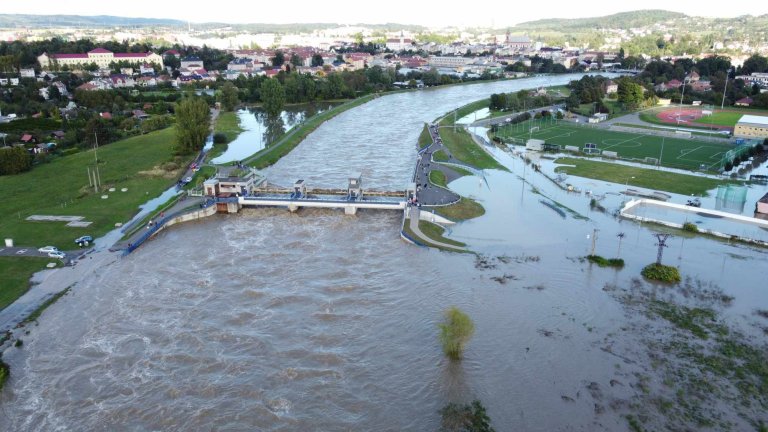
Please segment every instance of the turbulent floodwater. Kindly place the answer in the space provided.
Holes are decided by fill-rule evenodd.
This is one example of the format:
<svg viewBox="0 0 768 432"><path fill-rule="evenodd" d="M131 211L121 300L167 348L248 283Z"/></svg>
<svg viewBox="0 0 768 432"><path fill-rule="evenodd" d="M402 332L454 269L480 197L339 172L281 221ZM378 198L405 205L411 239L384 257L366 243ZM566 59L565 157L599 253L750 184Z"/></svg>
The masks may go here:
<svg viewBox="0 0 768 432"><path fill-rule="evenodd" d="M405 92L381 97L339 115L313 132L292 152L266 171L269 182L288 186L302 177L310 187L345 187L350 173L363 172L363 187L396 190L404 190L411 176L416 155L416 142L425 122L431 122L449 111L471 102L488 97L491 93L508 92L541 86L565 84L582 76L573 74L437 88L413 92Z"/></svg>
<svg viewBox="0 0 768 432"><path fill-rule="evenodd" d="M439 409L449 402L482 399L497 431L627 430L625 402L641 392L629 384L652 368L642 354L643 331L633 331L635 319L606 287L635 287L640 268L655 259L656 249L648 226L619 221L607 213L591 211L587 197L565 193L503 152L497 155L513 172L487 171L485 180L465 176L450 187L485 204L487 215L454 227L449 234L490 257L484 261L467 254L450 254L408 245L398 237L401 214L362 211L353 217L327 210L252 210L174 227L129 256L90 277L46 311L38 326L31 327L22 349L10 348L3 357L14 371L0 399L0 430L439 430ZM701 238L673 239L664 261L679 266L683 274L736 297L730 306L718 309L729 318L747 324L756 307L768 308L762 272L765 251ZM401 132L412 138L408 143L393 136L391 148L381 149L388 125L380 119L399 110L371 114L371 148L361 141L342 145L313 136L335 131L336 118L318 130L289 157L326 186L337 186L347 178L339 160L370 150L381 158L364 178L381 187L396 187L412 168L410 156L422 119ZM461 363L446 362L437 341L437 325L446 306L457 305L475 320L476 332ZM591 251L590 234L600 228L596 251L605 256L617 256L617 232L625 232L621 254L628 264L622 271L592 267L578 259ZM349 137L357 109L337 117L340 135ZM283 159L269 174L291 180L288 161ZM564 217L540 201L550 199L570 208ZM599 191L607 185L584 179L580 187ZM603 202L609 209L619 205L620 197L610 196ZM446 108L422 108L428 117ZM654 296L666 297L672 294L649 287ZM406 93L420 99L426 92Z"/></svg>

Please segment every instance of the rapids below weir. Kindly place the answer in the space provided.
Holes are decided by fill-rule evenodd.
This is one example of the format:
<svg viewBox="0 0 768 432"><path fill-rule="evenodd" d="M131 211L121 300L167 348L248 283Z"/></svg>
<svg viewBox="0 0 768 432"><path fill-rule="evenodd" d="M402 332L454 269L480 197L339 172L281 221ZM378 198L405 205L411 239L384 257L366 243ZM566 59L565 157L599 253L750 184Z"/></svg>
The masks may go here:
<svg viewBox="0 0 768 432"><path fill-rule="evenodd" d="M481 399L497 431L628 430L624 411L597 408L632 396L637 389L612 383L627 382L641 366L637 351L644 334L627 330L635 319L605 286L631 286L643 266L655 260L654 227L616 219L610 214L590 210L588 197L568 193L499 149L495 155L512 172L486 171L484 180L470 175L451 183L451 189L482 202L487 214L449 229L447 236L464 242L487 259L411 246L399 238L400 212L360 212L352 218L336 211L304 209L295 214L275 209L252 209L173 227L131 254L83 281L45 312L37 325L30 326L22 349L10 348L3 357L13 372L0 398L0 430L313 430L428 431L440 429L439 409L447 403ZM401 190L409 180L416 154L415 144L424 122L489 93L567 83L574 75L459 86L384 96L329 120L266 173L270 182L285 185L303 177L311 187L343 187L350 171L363 171L363 187ZM665 253L665 263L679 266L682 274L717 287L735 299L721 313L749 332L754 309L768 307L764 281L766 250L704 238L674 237ZM448 362L439 347L436 328L444 309L455 304L471 316L477 328L461 362ZM596 253L613 257L618 251L627 264L622 270L598 268L578 259L590 253L593 230L599 228ZM549 199L567 208L565 217L540 201ZM611 210L619 207L621 198L610 194L604 204ZM599 191L603 183L584 179L580 186ZM615 234L625 232L620 246ZM597 395L590 383L602 386ZM659 289L659 298L672 295Z"/></svg>

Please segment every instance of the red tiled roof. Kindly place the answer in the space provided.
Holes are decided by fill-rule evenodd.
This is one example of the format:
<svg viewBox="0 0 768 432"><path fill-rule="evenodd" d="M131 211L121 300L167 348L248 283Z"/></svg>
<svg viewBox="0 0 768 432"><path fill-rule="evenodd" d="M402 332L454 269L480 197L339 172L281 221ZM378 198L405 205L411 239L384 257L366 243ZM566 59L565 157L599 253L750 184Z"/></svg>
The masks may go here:
<svg viewBox="0 0 768 432"><path fill-rule="evenodd" d="M88 52L89 54L92 53L100 54L105 53L110 53L112 52L103 48L97 48Z"/></svg>
<svg viewBox="0 0 768 432"><path fill-rule="evenodd" d="M147 57L149 53L114 53L114 57L119 58L142 58Z"/></svg>
<svg viewBox="0 0 768 432"><path fill-rule="evenodd" d="M49 56L52 58L59 59L80 58L88 58L88 54L53 54Z"/></svg>
<svg viewBox="0 0 768 432"><path fill-rule="evenodd" d="M23 134L20 140L26 142L30 141L32 138L33 137L29 134Z"/></svg>

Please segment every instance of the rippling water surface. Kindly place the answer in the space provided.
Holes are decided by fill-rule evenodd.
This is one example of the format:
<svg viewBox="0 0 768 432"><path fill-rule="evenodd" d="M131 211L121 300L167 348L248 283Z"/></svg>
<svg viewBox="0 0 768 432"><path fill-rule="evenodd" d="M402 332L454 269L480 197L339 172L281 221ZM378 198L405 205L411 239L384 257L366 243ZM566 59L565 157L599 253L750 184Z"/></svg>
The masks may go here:
<svg viewBox="0 0 768 432"><path fill-rule="evenodd" d="M594 381L606 388L624 362L602 350L610 335L622 332L628 320L622 305L602 289L608 284L629 285L641 267L656 258L651 232L646 226L618 221L607 214L589 211L588 200L556 189L548 180L522 172L522 165L501 153L497 156L514 172L488 171L485 180L466 176L450 186L483 202L489 212L483 217L454 227L450 235L493 257L492 268L478 269L474 255L443 253L406 244L398 236L401 214L362 211L353 217L329 210L249 210L174 227L132 254L83 281L45 313L39 324L31 327L22 349L9 349L4 357L14 371L1 397L0 430L385 430L438 430L440 408L448 402L481 399L498 431L623 430L627 420L612 410L599 414L584 385ZM291 172L307 172L317 185L336 186L346 178L346 166L366 165L369 185L398 188L411 170L410 160L420 124L467 100L471 86L463 86L435 92L435 106L427 105L429 91L383 97L330 121L269 172L271 177L292 179ZM763 251L705 239L674 240L665 259L686 274L718 285L737 298L727 312L732 318L750 314L755 306L767 307L759 264L766 258ZM437 325L446 306L457 305L475 320L476 332L461 363L446 362L437 341ZM620 271L592 267L579 261L590 249L589 235L599 226L598 254L616 256L616 232L627 232L621 253L628 266ZM572 209L565 218L540 202L551 198ZM616 344L635 345L640 335L624 333ZM520 82L486 85L476 98L493 91ZM611 390L629 397L635 390L627 386ZM399 114L416 105L411 118Z"/></svg>

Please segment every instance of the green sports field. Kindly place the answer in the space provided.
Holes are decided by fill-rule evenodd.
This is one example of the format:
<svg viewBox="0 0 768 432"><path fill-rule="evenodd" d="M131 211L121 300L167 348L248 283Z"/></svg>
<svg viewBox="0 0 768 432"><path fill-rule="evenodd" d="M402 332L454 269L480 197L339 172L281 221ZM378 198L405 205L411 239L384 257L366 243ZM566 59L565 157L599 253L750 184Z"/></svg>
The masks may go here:
<svg viewBox="0 0 768 432"><path fill-rule="evenodd" d="M727 111L720 111L712 114L713 115L705 116L701 117L697 122L725 126L734 127L735 125L745 113L741 112Z"/></svg>
<svg viewBox="0 0 768 432"><path fill-rule="evenodd" d="M703 164L708 170L719 170L724 153L734 147L728 144L721 144L697 140L695 136L691 138L674 138L638 133L615 132L584 125L580 126L570 123L552 120L535 120L519 124L501 126L496 135L507 140L512 139L519 144L524 144L528 138L542 139L549 144L575 146L581 149L588 143L595 143L599 151L612 151L618 153L619 158L642 160L646 158L660 158L663 166L692 170L699 170Z"/></svg>

